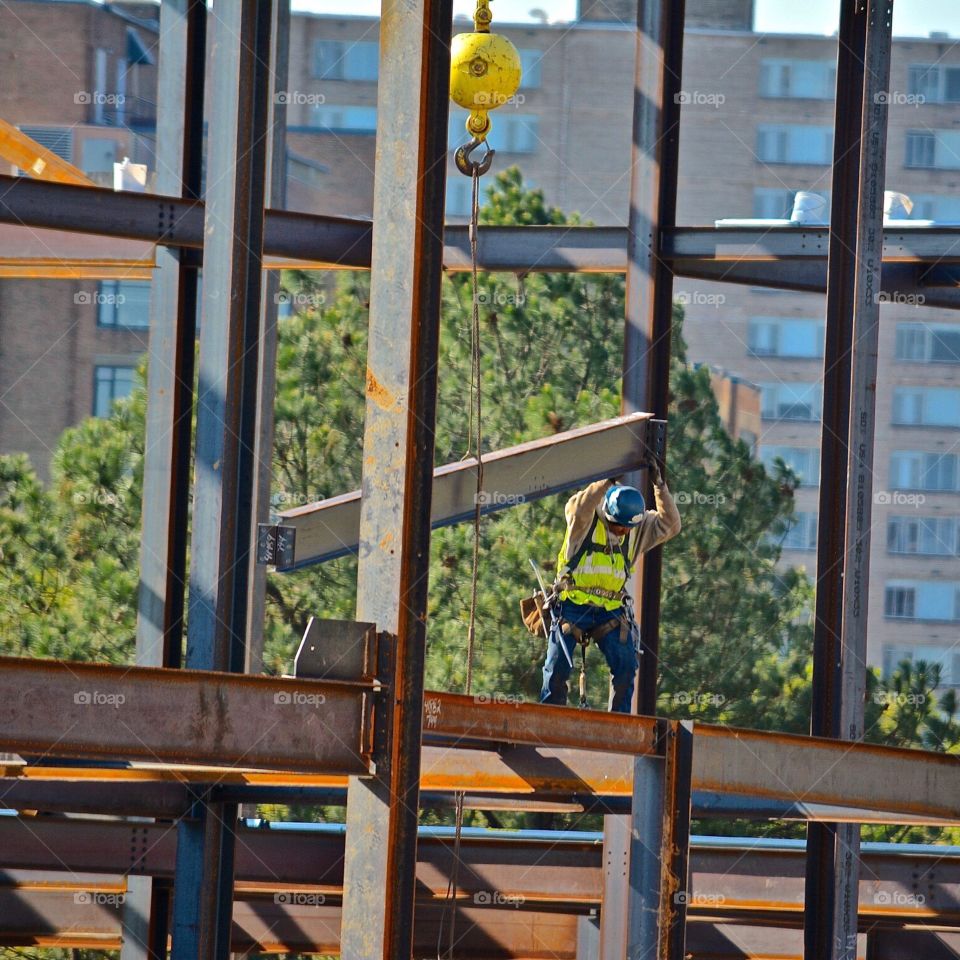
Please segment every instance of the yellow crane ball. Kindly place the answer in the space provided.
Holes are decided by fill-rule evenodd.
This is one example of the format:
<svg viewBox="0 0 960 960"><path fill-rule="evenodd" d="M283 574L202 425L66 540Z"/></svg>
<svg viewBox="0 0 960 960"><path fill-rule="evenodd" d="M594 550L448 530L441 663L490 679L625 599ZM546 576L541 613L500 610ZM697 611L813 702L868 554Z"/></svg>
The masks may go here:
<svg viewBox="0 0 960 960"><path fill-rule="evenodd" d="M506 104L519 88L522 73L520 57L512 42L505 37L494 33L472 32L455 35L451 44L450 96L455 103L470 111L485 112Z"/></svg>

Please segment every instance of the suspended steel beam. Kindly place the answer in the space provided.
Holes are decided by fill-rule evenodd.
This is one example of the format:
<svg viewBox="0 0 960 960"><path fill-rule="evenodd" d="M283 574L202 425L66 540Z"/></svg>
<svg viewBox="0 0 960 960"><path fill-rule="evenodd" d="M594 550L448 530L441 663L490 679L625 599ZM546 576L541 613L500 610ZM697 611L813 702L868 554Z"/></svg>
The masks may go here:
<svg viewBox="0 0 960 960"><path fill-rule="evenodd" d="M484 484L488 496L482 512L491 513L518 503L532 501L601 477L614 476L636 469L644 461L649 433L650 414L636 413L507 448L484 456ZM362 494L359 490L280 513L281 522L296 529L295 561L288 569L323 562L358 550ZM435 528L466 520L474 515L476 482L476 460L471 458L434 469L430 524Z"/></svg>
<svg viewBox="0 0 960 960"><path fill-rule="evenodd" d="M217 672L168 670L89 663L3 658L0 662L0 749L17 753L169 763L193 763L306 771L365 772L363 733L369 682L331 682L234 676Z"/></svg>

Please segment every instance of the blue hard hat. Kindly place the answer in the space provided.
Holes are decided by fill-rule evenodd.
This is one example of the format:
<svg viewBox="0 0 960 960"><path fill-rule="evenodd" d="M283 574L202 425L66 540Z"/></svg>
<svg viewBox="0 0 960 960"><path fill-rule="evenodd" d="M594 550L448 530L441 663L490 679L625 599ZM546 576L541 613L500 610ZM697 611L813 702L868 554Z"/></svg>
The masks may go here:
<svg viewBox="0 0 960 960"><path fill-rule="evenodd" d="M645 502L642 493L632 486L616 485L608 489L604 497L602 512L605 518L614 524L633 527L641 522L645 509Z"/></svg>

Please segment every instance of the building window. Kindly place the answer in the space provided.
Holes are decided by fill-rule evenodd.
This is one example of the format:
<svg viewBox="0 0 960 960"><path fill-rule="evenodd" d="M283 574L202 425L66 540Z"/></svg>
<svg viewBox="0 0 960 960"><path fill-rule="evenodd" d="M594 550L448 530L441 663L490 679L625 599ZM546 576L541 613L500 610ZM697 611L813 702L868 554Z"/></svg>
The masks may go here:
<svg viewBox="0 0 960 960"><path fill-rule="evenodd" d="M960 389L950 388L896 387L893 393L893 416L892 421L894 425L915 425L960 427Z"/></svg>
<svg viewBox="0 0 960 960"><path fill-rule="evenodd" d="M895 489L914 489L935 492L960 492L960 472L957 454L916 451L896 451L891 455L890 470L890 486Z"/></svg>
<svg viewBox="0 0 960 960"><path fill-rule="evenodd" d="M885 593L885 616L889 618L913 618L915 614L915 588L887 586Z"/></svg>
<svg viewBox="0 0 960 960"><path fill-rule="evenodd" d="M824 342L824 322L818 319L790 319L771 317L753 317L748 323L748 352L755 356L770 356L800 358L815 358L823 356Z"/></svg>
<svg viewBox="0 0 960 960"><path fill-rule="evenodd" d="M899 581L887 583L885 594L885 617L897 619L912 619L935 622L954 622L960 620L960 584L952 581Z"/></svg>
<svg viewBox="0 0 960 960"><path fill-rule="evenodd" d="M124 365L95 365L93 416L98 417L109 417L114 401L121 399L129 395L133 389L135 370L134 366Z"/></svg>
<svg viewBox="0 0 960 960"><path fill-rule="evenodd" d="M778 98L832 99L835 95L836 81L836 65L830 61L815 61L788 59L766 59L761 61L760 76L760 96Z"/></svg>
<svg viewBox="0 0 960 960"><path fill-rule="evenodd" d="M923 98L925 102L940 103L953 103L960 102L960 68L954 66L921 64L923 65L910 65L908 69L908 92L912 95Z"/></svg>
<svg viewBox="0 0 960 960"><path fill-rule="evenodd" d="M763 419L773 419L803 421L819 421L822 411L822 389L820 384L789 382L787 383L761 383L761 415Z"/></svg>
<svg viewBox="0 0 960 960"><path fill-rule="evenodd" d="M757 159L766 163L783 164L827 165L832 161L833 128L824 126L802 125L776 125L760 124L757 129Z"/></svg>
<svg viewBox="0 0 960 960"><path fill-rule="evenodd" d="M960 326L955 325L916 323L898 323L896 331L896 353L897 359L934 363L960 363Z"/></svg>
<svg viewBox="0 0 960 960"><path fill-rule="evenodd" d="M955 517L921 518L902 516L889 517L887 528L887 549L889 553L936 556L960 556L960 518Z"/></svg>
<svg viewBox="0 0 960 960"><path fill-rule="evenodd" d="M456 217L469 217L471 213L472 191L472 182L462 178L448 178L446 189L446 215Z"/></svg>
<svg viewBox="0 0 960 960"><path fill-rule="evenodd" d="M817 486L819 482L819 449L814 447L800 447L773 445L762 445L760 459L767 469L772 471L775 460L780 459L796 476L801 486Z"/></svg>
<svg viewBox="0 0 960 960"><path fill-rule="evenodd" d="M911 214L911 219L922 220L930 220L948 223L960 223L960 197L946 196L940 196L929 194L916 194L910 193L914 204Z"/></svg>
<svg viewBox="0 0 960 960"><path fill-rule="evenodd" d="M375 107L353 106L333 106L324 104L313 106L312 125L319 129L334 131L354 133L376 133L377 111Z"/></svg>
<svg viewBox="0 0 960 960"><path fill-rule="evenodd" d="M908 131L906 135L906 154L905 163L907 167L930 169L960 169L960 130L930 130Z"/></svg>
<svg viewBox="0 0 960 960"><path fill-rule="evenodd" d="M541 66L544 55L544 51L537 49L519 49L522 71L521 89L532 89L541 87Z"/></svg>
<svg viewBox="0 0 960 960"><path fill-rule="evenodd" d="M776 188L759 187L754 189L753 208L753 216L760 219L789 219L792 214L797 191L793 190ZM805 191L822 197L824 201L822 221L828 224L830 208L830 191Z"/></svg>
<svg viewBox="0 0 960 960"><path fill-rule="evenodd" d="M817 535L817 512L797 512L792 519L792 525L783 538L782 545L783 549L802 551L812 551L816 549Z"/></svg>
<svg viewBox="0 0 960 960"><path fill-rule="evenodd" d="M149 281L100 281L98 290L97 307L97 326L118 329L147 329L149 325L149 306L151 285Z"/></svg>
<svg viewBox="0 0 960 960"><path fill-rule="evenodd" d="M375 41L358 41L352 42L332 40L317 40L314 46L313 76L320 79L370 82L377 81L379 48Z"/></svg>

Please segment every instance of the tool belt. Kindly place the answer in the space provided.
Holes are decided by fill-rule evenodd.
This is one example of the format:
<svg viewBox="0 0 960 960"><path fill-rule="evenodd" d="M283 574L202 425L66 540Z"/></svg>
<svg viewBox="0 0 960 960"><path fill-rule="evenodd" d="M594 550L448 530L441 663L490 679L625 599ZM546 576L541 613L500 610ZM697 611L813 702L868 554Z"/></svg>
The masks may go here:
<svg viewBox="0 0 960 960"><path fill-rule="evenodd" d="M619 640L622 644L629 640L629 623L625 617L615 617L586 631L567 621L562 621L561 626L562 633L573 636L577 642L586 645L592 640L596 643L614 631L619 630Z"/></svg>

